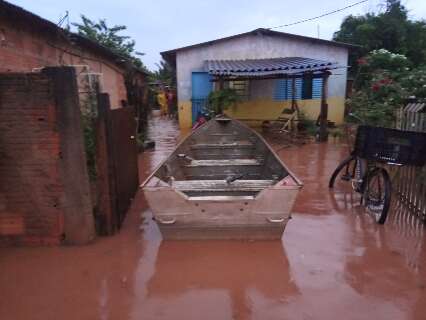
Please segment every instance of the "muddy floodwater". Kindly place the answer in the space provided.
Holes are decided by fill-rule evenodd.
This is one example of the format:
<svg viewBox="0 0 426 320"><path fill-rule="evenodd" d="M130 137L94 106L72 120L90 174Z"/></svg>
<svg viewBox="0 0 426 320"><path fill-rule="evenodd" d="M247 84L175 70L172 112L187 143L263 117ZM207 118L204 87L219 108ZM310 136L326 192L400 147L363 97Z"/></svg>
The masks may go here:
<svg viewBox="0 0 426 320"><path fill-rule="evenodd" d="M82 247L0 248L0 319L8 320L155 319L325 319L426 319L426 246L423 226L398 203L394 203L390 216L384 226L377 226L358 204L360 199L347 188L330 192L327 186L329 176L337 164L348 152L345 146L332 139L326 144L310 144L297 147L281 148L278 153L283 160L305 184L297 199L292 220L288 224L281 241L173 241L163 242L140 191L137 196L119 234L106 238L99 238L91 245ZM150 136L157 141L157 149L140 154L140 181L171 152L180 136L176 122L156 117L151 121Z"/></svg>

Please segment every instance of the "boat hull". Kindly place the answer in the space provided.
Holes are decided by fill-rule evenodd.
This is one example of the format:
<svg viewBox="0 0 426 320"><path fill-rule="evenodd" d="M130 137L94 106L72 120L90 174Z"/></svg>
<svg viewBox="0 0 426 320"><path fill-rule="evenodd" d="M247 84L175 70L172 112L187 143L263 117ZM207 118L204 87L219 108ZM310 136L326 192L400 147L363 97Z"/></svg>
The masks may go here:
<svg viewBox="0 0 426 320"><path fill-rule="evenodd" d="M247 226L215 227L206 226L200 227L184 226L180 227L176 226L171 227L165 226L159 226L164 240L192 240L196 239L201 240L277 240L281 239L286 225L286 223L279 226Z"/></svg>
<svg viewBox="0 0 426 320"><path fill-rule="evenodd" d="M291 216L291 210L302 184L285 166L260 135L242 124L234 120L218 124L212 120L189 136L181 143L168 159L163 162L142 186L149 206L164 238L181 240L192 239L242 239L265 240L280 239ZM236 177L239 179L228 181L229 177Z"/></svg>
<svg viewBox="0 0 426 320"><path fill-rule="evenodd" d="M245 196L233 196L189 197L169 187L145 189L145 196L162 233L164 239L280 239L287 223L291 216L290 213L299 189L297 186L281 188L277 187L263 190L257 197Z"/></svg>

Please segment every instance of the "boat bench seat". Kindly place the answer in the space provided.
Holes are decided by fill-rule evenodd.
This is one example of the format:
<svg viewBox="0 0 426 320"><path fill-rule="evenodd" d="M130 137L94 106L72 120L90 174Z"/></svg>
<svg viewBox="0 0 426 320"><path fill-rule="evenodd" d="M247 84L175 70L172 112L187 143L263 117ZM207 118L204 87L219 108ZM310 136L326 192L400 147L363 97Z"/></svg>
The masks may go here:
<svg viewBox="0 0 426 320"><path fill-rule="evenodd" d="M228 183L224 180L187 180L181 181L175 180L177 181L173 181L172 186L173 187L180 191L213 191L211 192L218 191L216 192L225 191L252 191L257 192L275 184L278 181L274 180L238 180Z"/></svg>
<svg viewBox="0 0 426 320"><path fill-rule="evenodd" d="M187 165L186 163L185 167L201 167L222 166L260 166L264 163L261 160L257 159L221 159L219 160L191 160Z"/></svg>
<svg viewBox="0 0 426 320"><path fill-rule="evenodd" d="M189 147L192 149L212 149L221 148L225 149L236 148L253 148L254 146L253 142L247 141L234 141L236 142L222 143L200 143L194 144Z"/></svg>

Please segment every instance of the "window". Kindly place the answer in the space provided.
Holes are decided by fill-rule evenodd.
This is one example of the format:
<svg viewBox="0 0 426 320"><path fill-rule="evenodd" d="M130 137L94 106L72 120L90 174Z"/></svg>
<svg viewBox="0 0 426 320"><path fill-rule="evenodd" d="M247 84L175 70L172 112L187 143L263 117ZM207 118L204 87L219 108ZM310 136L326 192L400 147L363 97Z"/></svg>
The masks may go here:
<svg viewBox="0 0 426 320"><path fill-rule="evenodd" d="M295 90L294 94L296 100L307 99L320 99L322 92L322 78L311 78L299 78L295 79ZM281 101L292 100L293 96L293 88L292 79L276 79L275 82L274 92L273 99L276 101Z"/></svg>
<svg viewBox="0 0 426 320"><path fill-rule="evenodd" d="M301 99L302 95L302 79L295 79L294 89L295 89L293 94L293 79L277 79L275 82L274 96L274 100L279 101L292 100L293 96L294 93L294 95L297 100Z"/></svg>
<svg viewBox="0 0 426 320"><path fill-rule="evenodd" d="M287 79L278 79L275 81L274 96L275 97L273 97L275 101L283 101L287 100L287 86L288 82Z"/></svg>
<svg viewBox="0 0 426 320"><path fill-rule="evenodd" d="M294 79L294 90L293 87L293 83L292 85L293 79L288 79L287 92L288 101L293 99L293 93L294 95L294 99L299 100L302 98L302 82L303 82L301 78L296 78L298 79Z"/></svg>
<svg viewBox="0 0 426 320"><path fill-rule="evenodd" d="M312 81L312 99L321 99L322 94L323 80L322 78L314 78Z"/></svg>
<svg viewBox="0 0 426 320"><path fill-rule="evenodd" d="M225 88L231 88L235 90L238 96L241 100L248 100L250 95L249 92L249 81L247 80L232 80L234 81L225 82Z"/></svg>

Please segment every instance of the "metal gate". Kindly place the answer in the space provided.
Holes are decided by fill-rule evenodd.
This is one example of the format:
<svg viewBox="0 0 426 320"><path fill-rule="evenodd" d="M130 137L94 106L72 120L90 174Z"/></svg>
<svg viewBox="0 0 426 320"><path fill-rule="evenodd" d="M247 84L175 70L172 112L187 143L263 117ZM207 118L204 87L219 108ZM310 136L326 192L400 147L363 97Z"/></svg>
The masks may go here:
<svg viewBox="0 0 426 320"><path fill-rule="evenodd" d="M396 186L396 190L405 204L423 221L426 222L426 166L422 167L405 166L400 169L401 173L399 174ZM399 111L397 125L398 129L420 132L426 132L426 113L406 111L411 106L409 105L403 110ZM412 107L421 106L421 104L411 104Z"/></svg>
<svg viewBox="0 0 426 320"><path fill-rule="evenodd" d="M136 141L136 125L134 111L132 107L127 107L119 109L110 110L111 116L112 145L114 151L112 155L115 166L115 175L117 199L117 204L118 224L120 226L135 194L138 187L138 166L137 159L138 155Z"/></svg>
<svg viewBox="0 0 426 320"><path fill-rule="evenodd" d="M109 103L109 98L107 94L100 94L98 98L98 104L99 114L97 128L97 157L98 185L99 198L98 203L98 229L101 234L113 234L116 230L120 228L126 213L137 190L139 182L138 173L138 154L136 140L136 123L134 111L133 107L127 107L111 110Z"/></svg>

